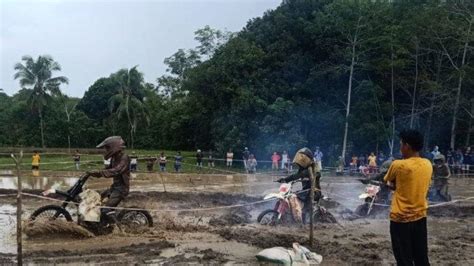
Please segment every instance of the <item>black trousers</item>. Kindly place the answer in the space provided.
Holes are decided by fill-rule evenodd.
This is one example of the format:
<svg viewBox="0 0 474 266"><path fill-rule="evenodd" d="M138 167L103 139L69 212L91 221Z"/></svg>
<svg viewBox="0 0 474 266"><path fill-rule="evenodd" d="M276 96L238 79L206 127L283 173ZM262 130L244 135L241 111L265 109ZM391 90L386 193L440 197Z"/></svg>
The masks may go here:
<svg viewBox="0 0 474 266"><path fill-rule="evenodd" d="M426 217L413 222L401 223L390 221L390 232L393 252L398 266L418 265L425 266L429 265L427 238L427 222Z"/></svg>

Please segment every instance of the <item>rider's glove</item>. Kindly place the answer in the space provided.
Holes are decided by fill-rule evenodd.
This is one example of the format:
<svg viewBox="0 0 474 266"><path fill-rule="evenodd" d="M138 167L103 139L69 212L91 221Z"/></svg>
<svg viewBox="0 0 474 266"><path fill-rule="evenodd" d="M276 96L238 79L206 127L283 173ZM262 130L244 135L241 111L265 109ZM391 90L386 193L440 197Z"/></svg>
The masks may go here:
<svg viewBox="0 0 474 266"><path fill-rule="evenodd" d="M98 171L90 171L86 173L89 174L87 175L94 177L101 177L101 173Z"/></svg>

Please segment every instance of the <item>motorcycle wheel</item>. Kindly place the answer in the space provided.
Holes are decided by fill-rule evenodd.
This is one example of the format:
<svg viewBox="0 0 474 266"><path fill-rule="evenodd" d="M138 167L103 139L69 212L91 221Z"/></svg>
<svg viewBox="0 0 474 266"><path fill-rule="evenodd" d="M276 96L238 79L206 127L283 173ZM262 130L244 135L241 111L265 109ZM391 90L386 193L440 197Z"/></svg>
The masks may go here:
<svg viewBox="0 0 474 266"><path fill-rule="evenodd" d="M30 220L53 220L60 219L68 221L72 221L72 218L69 212L65 209L60 206L54 205L46 205L34 211L30 217Z"/></svg>
<svg viewBox="0 0 474 266"><path fill-rule="evenodd" d="M268 225L272 226L276 225L278 221L278 217L279 213L276 211L272 209L267 209L269 210L266 210L261 213L260 214L257 219L258 223L262 225Z"/></svg>
<svg viewBox="0 0 474 266"><path fill-rule="evenodd" d="M324 209L315 210L315 211L313 215L313 218L316 223L337 223L337 221L335 217L328 211Z"/></svg>
<svg viewBox="0 0 474 266"><path fill-rule="evenodd" d="M127 226L131 228L146 227L152 227L153 225L153 220L149 212L145 210L123 210L118 214L117 219L121 226L122 225ZM132 208L139 208L137 207L129 207Z"/></svg>
<svg viewBox="0 0 474 266"><path fill-rule="evenodd" d="M354 212L357 215L361 217L363 217L367 216L368 208L368 204L366 203L363 204L358 206Z"/></svg>

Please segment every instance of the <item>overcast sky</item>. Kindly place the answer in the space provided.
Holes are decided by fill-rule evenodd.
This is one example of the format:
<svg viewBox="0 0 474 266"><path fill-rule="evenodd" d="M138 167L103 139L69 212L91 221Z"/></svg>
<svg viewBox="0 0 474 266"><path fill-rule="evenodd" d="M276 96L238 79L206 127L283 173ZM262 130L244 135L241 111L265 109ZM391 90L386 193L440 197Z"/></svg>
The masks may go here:
<svg viewBox="0 0 474 266"><path fill-rule="evenodd" d="M282 0L131 0L41 0L0 0L0 87L11 96L19 90L18 81L13 79L14 72L13 67L15 63L20 61L23 55L32 55L35 59L38 55L49 54L62 65L62 71L58 75L68 76L70 83L62 87L62 91L70 96L81 97L91 84L96 80L120 69L139 65L139 70L144 72L146 81L156 83L156 78L165 73L166 68L162 61L180 48L192 48L196 46L194 39L194 31L207 25L217 29L226 29L233 32L241 30L249 19L261 16L267 10L276 8Z"/></svg>

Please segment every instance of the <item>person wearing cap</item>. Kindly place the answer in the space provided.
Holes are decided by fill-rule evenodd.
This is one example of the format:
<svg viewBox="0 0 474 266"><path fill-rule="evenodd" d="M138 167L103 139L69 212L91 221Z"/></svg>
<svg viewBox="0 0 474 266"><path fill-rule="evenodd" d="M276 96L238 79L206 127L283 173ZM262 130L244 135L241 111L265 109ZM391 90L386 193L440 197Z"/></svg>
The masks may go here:
<svg viewBox="0 0 474 266"><path fill-rule="evenodd" d="M313 152L307 148L303 148L298 151L294 157L293 162L298 168L298 172L289 176L278 179L277 182L281 183L285 183L301 179L302 183L302 190L299 192L297 192L297 196L304 205L303 210L303 221L305 221L305 216L309 211L312 205L311 202L310 192L311 188L311 180L310 171L312 171L311 167L314 163ZM320 181L321 175L320 170L316 164L315 170L316 172L314 175L316 180L315 181L315 189L314 200L318 202L322 195L321 190Z"/></svg>
<svg viewBox="0 0 474 266"><path fill-rule="evenodd" d="M119 136L112 136L107 138L96 147L104 150L104 160L110 160L110 164L106 169L87 172L88 175L94 177L99 177L112 178L113 182L110 188L102 193L101 196L107 199L104 206L115 207L128 195L130 188L130 159L128 155L124 153L125 143L123 139ZM113 210L105 208L106 209L102 209L102 213L107 215L114 214Z"/></svg>

